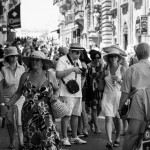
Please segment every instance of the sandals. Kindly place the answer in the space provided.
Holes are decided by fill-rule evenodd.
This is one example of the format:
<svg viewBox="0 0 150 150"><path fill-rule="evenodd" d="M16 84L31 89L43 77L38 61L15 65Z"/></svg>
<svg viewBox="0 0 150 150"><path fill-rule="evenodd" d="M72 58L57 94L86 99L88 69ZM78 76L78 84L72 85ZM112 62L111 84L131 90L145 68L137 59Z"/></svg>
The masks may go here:
<svg viewBox="0 0 150 150"><path fill-rule="evenodd" d="M113 146L112 142L108 142L106 145L106 148L111 149L113 148Z"/></svg>
<svg viewBox="0 0 150 150"><path fill-rule="evenodd" d="M78 137L82 137L83 138L88 137L88 133L81 132L80 134L79 132L77 133Z"/></svg>
<svg viewBox="0 0 150 150"><path fill-rule="evenodd" d="M120 142L116 141L114 141L113 146L115 147L119 147L120 146Z"/></svg>

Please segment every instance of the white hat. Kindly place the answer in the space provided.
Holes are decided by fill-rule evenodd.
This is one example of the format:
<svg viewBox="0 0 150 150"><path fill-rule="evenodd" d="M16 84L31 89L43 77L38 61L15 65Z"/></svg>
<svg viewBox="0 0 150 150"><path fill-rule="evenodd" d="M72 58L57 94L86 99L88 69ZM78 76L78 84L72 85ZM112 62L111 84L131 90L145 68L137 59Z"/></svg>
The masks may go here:
<svg viewBox="0 0 150 150"><path fill-rule="evenodd" d="M27 67L29 66L32 58L37 58L42 60L43 64L43 66L47 69L54 67L53 66L53 62L51 60L47 59L46 60L46 55L41 51L34 51L34 53L33 51L29 57L22 57L23 62L24 62Z"/></svg>
<svg viewBox="0 0 150 150"><path fill-rule="evenodd" d="M9 47L4 50L4 58L8 57L9 56L15 55L19 55L19 54L16 47L12 46Z"/></svg>
<svg viewBox="0 0 150 150"><path fill-rule="evenodd" d="M108 52L105 56L104 54L103 58L107 63L108 61L108 56L114 54L118 55L119 58L122 59L124 58L120 51L121 50L115 49L117 48L113 48L109 51L111 52Z"/></svg>

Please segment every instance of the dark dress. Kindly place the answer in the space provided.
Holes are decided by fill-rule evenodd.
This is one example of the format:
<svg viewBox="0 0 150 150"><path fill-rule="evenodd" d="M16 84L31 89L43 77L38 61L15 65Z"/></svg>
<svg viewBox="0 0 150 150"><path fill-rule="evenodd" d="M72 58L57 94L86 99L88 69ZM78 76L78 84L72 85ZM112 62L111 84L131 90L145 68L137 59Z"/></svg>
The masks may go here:
<svg viewBox="0 0 150 150"><path fill-rule="evenodd" d="M42 86L38 89L29 79L29 74L24 84L23 95L24 95L26 99L22 109L22 125L23 129L25 150L58 150L60 138L59 140L59 134L56 130L55 125L53 122L53 119L49 109L48 103L45 101L48 101L48 95L50 98L53 93L52 85L48 80L44 82Z"/></svg>

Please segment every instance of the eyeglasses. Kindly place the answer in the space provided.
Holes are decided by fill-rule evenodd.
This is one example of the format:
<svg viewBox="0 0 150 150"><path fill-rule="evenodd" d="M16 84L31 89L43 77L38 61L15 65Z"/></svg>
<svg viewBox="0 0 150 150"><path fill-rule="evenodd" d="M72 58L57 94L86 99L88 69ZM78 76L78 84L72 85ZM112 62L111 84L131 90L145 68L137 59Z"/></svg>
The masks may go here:
<svg viewBox="0 0 150 150"><path fill-rule="evenodd" d="M38 58L37 58L32 58L31 61L36 61L37 62L42 60Z"/></svg>
<svg viewBox="0 0 150 150"><path fill-rule="evenodd" d="M18 57L18 55L11 55L8 57Z"/></svg>
<svg viewBox="0 0 150 150"><path fill-rule="evenodd" d="M77 55L78 55L82 52L78 51L75 51L73 50L71 51Z"/></svg>

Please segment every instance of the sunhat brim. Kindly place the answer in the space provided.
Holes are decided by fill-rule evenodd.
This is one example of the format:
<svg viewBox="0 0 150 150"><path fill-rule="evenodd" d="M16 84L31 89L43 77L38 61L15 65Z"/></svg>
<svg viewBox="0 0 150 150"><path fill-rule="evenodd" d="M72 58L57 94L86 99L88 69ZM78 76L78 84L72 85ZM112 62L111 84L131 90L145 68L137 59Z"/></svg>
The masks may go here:
<svg viewBox="0 0 150 150"><path fill-rule="evenodd" d="M9 57L7 56L12 56L19 55L19 53L14 53L6 55L4 53L4 58Z"/></svg>
<svg viewBox="0 0 150 150"><path fill-rule="evenodd" d="M110 55L114 55L112 54L119 55L117 56L121 59L125 58L118 52L119 53L113 52L111 52L103 56L103 58L108 64L108 56Z"/></svg>
<svg viewBox="0 0 150 150"><path fill-rule="evenodd" d="M53 67L53 62L52 61L48 59L44 59L40 57L36 57L38 56L34 57L22 57L22 59L24 63L28 68L30 64L32 58L38 58L42 60L43 64L45 67L46 68L48 69Z"/></svg>

